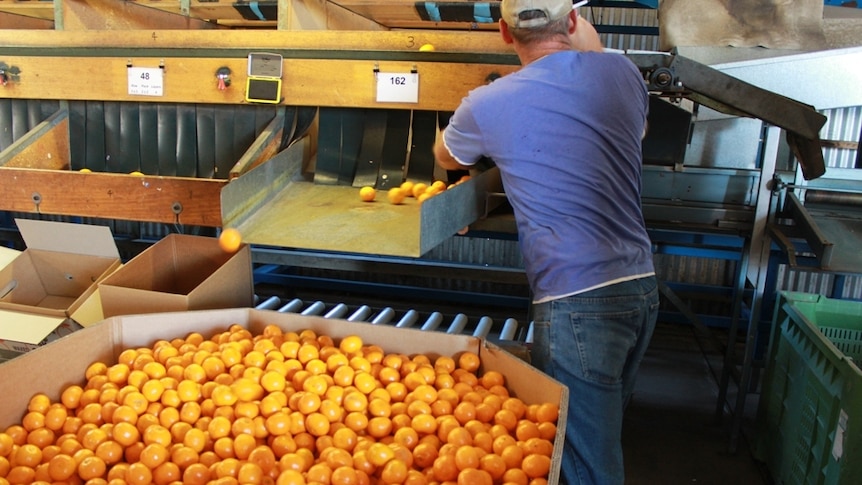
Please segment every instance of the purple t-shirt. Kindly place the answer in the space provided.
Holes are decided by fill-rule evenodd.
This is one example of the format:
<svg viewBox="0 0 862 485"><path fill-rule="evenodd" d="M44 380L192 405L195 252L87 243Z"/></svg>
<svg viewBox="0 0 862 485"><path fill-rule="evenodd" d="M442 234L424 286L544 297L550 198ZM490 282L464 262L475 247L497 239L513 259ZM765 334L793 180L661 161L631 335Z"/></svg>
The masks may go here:
<svg viewBox="0 0 862 485"><path fill-rule="evenodd" d="M483 156L493 159L500 170L504 187L515 214L526 272L536 303L655 273L650 242L641 211L642 138L648 107L648 94L640 71L626 57L615 53L584 53L565 50L536 60L518 71L470 92L452 117L442 139L450 152L461 164L472 165Z"/></svg>

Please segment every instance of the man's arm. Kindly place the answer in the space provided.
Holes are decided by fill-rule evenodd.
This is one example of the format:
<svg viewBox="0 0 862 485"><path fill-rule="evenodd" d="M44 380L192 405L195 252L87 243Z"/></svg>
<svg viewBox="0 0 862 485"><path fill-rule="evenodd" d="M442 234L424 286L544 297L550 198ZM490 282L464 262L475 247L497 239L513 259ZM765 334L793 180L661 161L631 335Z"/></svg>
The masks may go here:
<svg viewBox="0 0 862 485"><path fill-rule="evenodd" d="M433 148L434 156L438 166L447 170L462 170L471 168L470 166L466 166L461 164L454 158L445 145L443 141L443 132L441 132L437 139Z"/></svg>
<svg viewBox="0 0 862 485"><path fill-rule="evenodd" d="M604 47L596 30L586 19L578 15L576 19L576 23L574 33L570 35L574 49L580 51L604 52Z"/></svg>

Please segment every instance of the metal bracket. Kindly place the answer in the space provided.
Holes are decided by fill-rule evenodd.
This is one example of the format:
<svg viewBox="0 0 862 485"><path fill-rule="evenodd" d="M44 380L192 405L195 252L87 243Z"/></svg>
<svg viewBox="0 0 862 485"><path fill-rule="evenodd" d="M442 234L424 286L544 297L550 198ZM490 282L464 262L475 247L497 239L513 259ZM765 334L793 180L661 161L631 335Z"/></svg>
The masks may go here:
<svg viewBox="0 0 862 485"><path fill-rule="evenodd" d="M819 135L820 130L826 122L826 117L816 111L813 107L748 83L710 67L674 53L631 51L626 51L625 55L641 70L650 91L669 97L684 97L726 114L757 118L787 131L789 142L803 170L804 177L809 180L822 176L826 172Z"/></svg>

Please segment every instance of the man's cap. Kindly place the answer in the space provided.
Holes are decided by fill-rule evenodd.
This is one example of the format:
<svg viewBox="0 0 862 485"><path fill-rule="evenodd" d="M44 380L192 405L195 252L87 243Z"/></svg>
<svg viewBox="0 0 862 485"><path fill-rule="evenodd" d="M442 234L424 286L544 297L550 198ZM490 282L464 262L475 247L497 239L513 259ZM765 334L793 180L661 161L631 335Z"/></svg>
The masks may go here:
<svg viewBox="0 0 862 485"><path fill-rule="evenodd" d="M572 10L573 4L571 0L502 0L501 5L501 15L504 21L512 28L534 28L543 26L551 22L562 18L569 14ZM536 11L531 15L524 15L531 11Z"/></svg>

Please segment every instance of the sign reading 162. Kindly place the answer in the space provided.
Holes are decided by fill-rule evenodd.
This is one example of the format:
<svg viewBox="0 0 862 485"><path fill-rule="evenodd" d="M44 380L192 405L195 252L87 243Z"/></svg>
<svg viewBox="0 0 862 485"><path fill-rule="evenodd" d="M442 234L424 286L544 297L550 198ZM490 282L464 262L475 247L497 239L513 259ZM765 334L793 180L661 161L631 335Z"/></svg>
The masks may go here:
<svg viewBox="0 0 862 485"><path fill-rule="evenodd" d="M382 72L375 75L376 83L376 91L377 95L376 100L379 102L390 102L413 103L418 102L419 77L418 72L404 73L391 72L383 73Z"/></svg>

